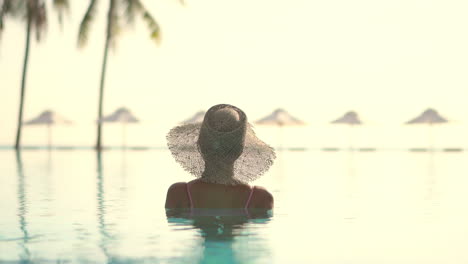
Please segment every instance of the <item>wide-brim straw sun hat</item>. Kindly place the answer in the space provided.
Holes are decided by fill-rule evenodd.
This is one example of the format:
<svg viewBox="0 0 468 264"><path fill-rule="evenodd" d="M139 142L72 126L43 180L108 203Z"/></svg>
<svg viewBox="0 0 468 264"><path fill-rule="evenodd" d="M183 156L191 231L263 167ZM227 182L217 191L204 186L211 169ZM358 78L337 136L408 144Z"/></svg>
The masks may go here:
<svg viewBox="0 0 468 264"><path fill-rule="evenodd" d="M255 180L262 176L271 166L276 157L274 149L265 143L256 136L251 124L247 120L245 113L240 109L234 106L226 104L220 104L212 107L207 111L202 122L177 126L171 129L167 135L167 141L168 147L176 161L187 171L194 176L206 182L221 184L231 185L247 183ZM208 175L203 173L205 169L205 158L209 163L212 158L219 164L225 162L228 167L233 161L233 177L227 177L222 174L211 173ZM237 113L237 120L233 120L229 114L220 117L219 113L224 111Z"/></svg>

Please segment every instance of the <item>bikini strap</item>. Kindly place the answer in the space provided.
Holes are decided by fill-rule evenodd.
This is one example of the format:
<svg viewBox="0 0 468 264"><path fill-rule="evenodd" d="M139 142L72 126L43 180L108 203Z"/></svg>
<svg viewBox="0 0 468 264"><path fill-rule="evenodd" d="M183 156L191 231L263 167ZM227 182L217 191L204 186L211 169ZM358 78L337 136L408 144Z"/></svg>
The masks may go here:
<svg viewBox="0 0 468 264"><path fill-rule="evenodd" d="M190 184L186 183L186 187L188 198L189 196L190 208L193 208L193 202L189 187L189 185Z"/></svg>
<svg viewBox="0 0 468 264"><path fill-rule="evenodd" d="M251 199L252 198L255 187L256 186L253 186L250 192L248 199L246 203L245 208L246 209L249 207Z"/></svg>

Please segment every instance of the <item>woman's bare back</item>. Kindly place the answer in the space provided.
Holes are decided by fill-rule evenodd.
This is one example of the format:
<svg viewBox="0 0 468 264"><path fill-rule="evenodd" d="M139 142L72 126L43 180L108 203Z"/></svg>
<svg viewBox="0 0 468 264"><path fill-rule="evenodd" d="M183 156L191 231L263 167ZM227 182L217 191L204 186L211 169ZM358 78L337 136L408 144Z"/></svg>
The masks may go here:
<svg viewBox="0 0 468 264"><path fill-rule="evenodd" d="M182 182L173 184L168 190L165 208L244 208L273 209L273 197L265 188L257 186L252 187L246 184L232 185L226 185L203 182L203 181L197 179L187 183Z"/></svg>

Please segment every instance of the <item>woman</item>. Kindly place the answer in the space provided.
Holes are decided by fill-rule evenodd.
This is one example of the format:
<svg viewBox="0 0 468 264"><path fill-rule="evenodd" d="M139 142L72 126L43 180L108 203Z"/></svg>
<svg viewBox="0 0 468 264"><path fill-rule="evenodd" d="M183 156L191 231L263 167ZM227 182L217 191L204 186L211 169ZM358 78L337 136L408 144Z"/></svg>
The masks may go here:
<svg viewBox="0 0 468 264"><path fill-rule="evenodd" d="M224 104L211 107L207 112L202 123L185 125L173 128L167 136L168 146L173 156L180 165L198 179L185 183L174 183L168 190L165 208L208 208L212 209L231 208L260 209L273 209L273 196L263 187L248 185L248 182L258 178L267 171L272 164L275 157L274 150L256 137L250 125L244 112L235 106Z"/></svg>

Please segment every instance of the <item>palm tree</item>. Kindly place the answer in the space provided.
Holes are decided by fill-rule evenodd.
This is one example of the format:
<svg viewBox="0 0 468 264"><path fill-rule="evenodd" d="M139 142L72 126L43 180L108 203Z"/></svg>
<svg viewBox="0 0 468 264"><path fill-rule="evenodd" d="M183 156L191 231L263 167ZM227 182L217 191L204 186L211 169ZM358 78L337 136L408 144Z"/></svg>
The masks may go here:
<svg viewBox="0 0 468 264"><path fill-rule="evenodd" d="M13 0L1 0L0 3L0 37L4 27L4 20L5 16L10 14L11 15L14 11L13 6Z"/></svg>
<svg viewBox="0 0 468 264"><path fill-rule="evenodd" d="M107 17L106 35L104 49L104 53L101 73L99 93L98 116L97 120L102 120L103 100L105 79L108 54L110 48L115 47L115 43L119 32L122 26L134 24L136 16L141 16L148 26L150 33L150 38L158 42L161 40L160 28L157 22L143 5L140 0L108 0L109 2ZM91 24L94 20L97 7L98 0L90 0L88 8L82 21L79 28L78 45L79 47L83 47L87 44L89 29ZM101 136L102 130L102 123L98 121L97 128L97 136L96 149L100 150L102 146ZM122 18L126 19L122 24Z"/></svg>
<svg viewBox="0 0 468 264"><path fill-rule="evenodd" d="M43 34L47 28L47 15L46 0L2 0L0 3L1 4L0 13L0 33L3 31L5 18L7 16L22 19L26 24L26 41L21 84L19 109L18 116L17 131L15 145L15 149L19 149L21 142L21 136L25 94L28 67L30 51L31 34L35 33L37 42L41 42ZM68 0L53 0L53 4L58 14L60 24L62 21L63 14L67 12L69 8L69 4Z"/></svg>

